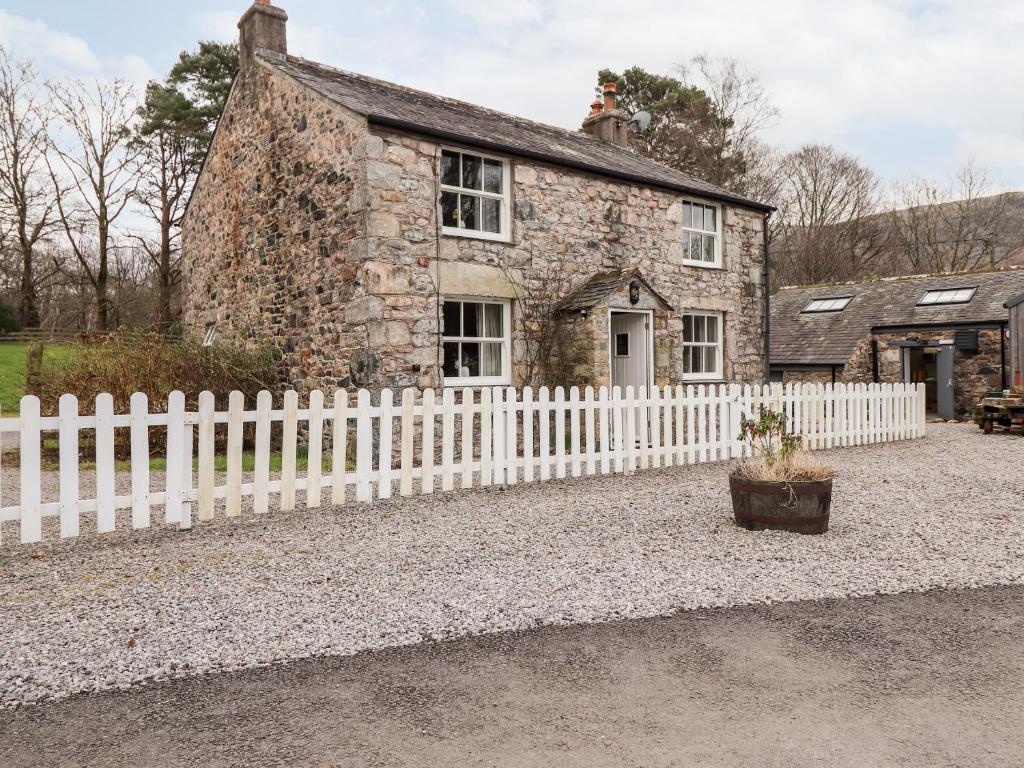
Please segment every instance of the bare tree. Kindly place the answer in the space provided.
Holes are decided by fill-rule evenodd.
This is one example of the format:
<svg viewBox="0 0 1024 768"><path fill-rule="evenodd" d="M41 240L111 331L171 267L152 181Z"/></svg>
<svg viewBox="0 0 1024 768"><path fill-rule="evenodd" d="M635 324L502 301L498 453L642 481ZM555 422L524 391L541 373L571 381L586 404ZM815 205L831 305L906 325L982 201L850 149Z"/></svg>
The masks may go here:
<svg viewBox="0 0 1024 768"><path fill-rule="evenodd" d="M716 120L702 120L702 139L692 147L699 156L697 164L705 170L706 180L742 194L761 195L772 191L765 181L774 177L774 173L765 173L765 167L773 158L773 153L759 138L763 130L778 119L780 112L771 102L759 77L731 57L714 58L701 54L678 68L681 79L686 86L698 88L706 94L710 101Z"/></svg>
<svg viewBox="0 0 1024 768"><path fill-rule="evenodd" d="M1019 229L1007 225L1015 212L1011 195L991 195L987 171L968 162L959 172L951 184L940 186L918 179L898 185L896 193L898 208L889 214L888 219L897 251L896 255L908 270L918 273L964 271L995 267L1024 243Z"/></svg>
<svg viewBox="0 0 1024 768"><path fill-rule="evenodd" d="M40 321L38 298L39 284L51 274L39 264L38 246L54 229L56 199L45 164L48 129L48 107L36 75L29 63L13 61L0 45L0 214L5 220L8 245L18 256L17 310L21 323L29 327L38 326Z"/></svg>
<svg viewBox="0 0 1024 768"><path fill-rule="evenodd" d="M863 277L884 252L883 248L888 236L883 222L876 215L879 205L879 181L873 171L859 163L857 159L826 145L808 145L784 158L771 256L777 278L784 283L821 283Z"/></svg>
<svg viewBox="0 0 1024 768"><path fill-rule="evenodd" d="M110 305L108 293L112 227L134 198L138 180L138 158L140 150L132 141L132 128L136 107L133 91L127 83L117 80L108 83L97 81L90 86L74 79L61 84L50 84L49 88L55 115L65 135L52 141L48 165L55 189L59 218L70 248L94 289L97 325L101 329L110 329ZM82 244L89 240L95 243L95 259Z"/></svg>

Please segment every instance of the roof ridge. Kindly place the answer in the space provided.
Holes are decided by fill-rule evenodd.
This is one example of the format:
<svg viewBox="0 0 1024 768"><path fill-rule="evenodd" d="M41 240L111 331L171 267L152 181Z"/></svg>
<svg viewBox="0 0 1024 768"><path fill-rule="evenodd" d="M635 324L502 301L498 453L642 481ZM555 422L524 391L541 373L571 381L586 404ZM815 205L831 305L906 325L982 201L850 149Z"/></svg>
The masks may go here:
<svg viewBox="0 0 1024 768"><path fill-rule="evenodd" d="M990 269L925 273L910 275L883 276L864 280L856 280L834 283L820 283L800 284L780 286L777 290L823 289L828 288L840 288L850 286L869 285L890 282L906 281L931 278L998 274L1024 271L1024 265L1007 265L1007 266Z"/></svg>
<svg viewBox="0 0 1024 768"><path fill-rule="evenodd" d="M325 64L289 54L286 58L288 62L316 68L371 83L397 89L410 94L439 100L485 112L499 118L512 120L564 134L579 139L592 142L601 147L623 152L633 156L640 156L635 150L628 146L614 144L594 137L578 129L574 130L528 118L452 97L431 92ZM645 158L675 172L697 179L679 170L651 158ZM270 64L279 63L274 58L263 58Z"/></svg>

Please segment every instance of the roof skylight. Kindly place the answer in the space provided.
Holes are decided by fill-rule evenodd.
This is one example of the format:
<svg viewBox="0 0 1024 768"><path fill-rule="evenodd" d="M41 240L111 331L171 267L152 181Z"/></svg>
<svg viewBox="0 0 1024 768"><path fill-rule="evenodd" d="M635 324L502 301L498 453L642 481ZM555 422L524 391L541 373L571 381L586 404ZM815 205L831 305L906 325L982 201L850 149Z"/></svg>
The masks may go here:
<svg viewBox="0 0 1024 768"><path fill-rule="evenodd" d="M918 302L918 306L957 304L967 303L971 301L977 289L976 287L964 287L966 288L944 289L928 290L921 297Z"/></svg>
<svg viewBox="0 0 1024 768"><path fill-rule="evenodd" d="M853 296L841 296L837 297L822 298L811 300L801 312L805 313L838 312L844 310L852 300Z"/></svg>

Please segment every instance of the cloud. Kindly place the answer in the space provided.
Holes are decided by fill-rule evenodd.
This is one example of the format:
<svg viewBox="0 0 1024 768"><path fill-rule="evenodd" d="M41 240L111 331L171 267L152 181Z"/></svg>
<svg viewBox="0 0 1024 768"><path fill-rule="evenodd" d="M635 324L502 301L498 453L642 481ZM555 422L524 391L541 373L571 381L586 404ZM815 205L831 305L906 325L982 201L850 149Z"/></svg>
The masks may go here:
<svg viewBox="0 0 1024 768"><path fill-rule="evenodd" d="M39 64L41 69L69 70L79 74L96 73L103 69L102 61L81 38L51 28L41 21L26 19L0 9L0 43L20 58L31 58Z"/></svg>

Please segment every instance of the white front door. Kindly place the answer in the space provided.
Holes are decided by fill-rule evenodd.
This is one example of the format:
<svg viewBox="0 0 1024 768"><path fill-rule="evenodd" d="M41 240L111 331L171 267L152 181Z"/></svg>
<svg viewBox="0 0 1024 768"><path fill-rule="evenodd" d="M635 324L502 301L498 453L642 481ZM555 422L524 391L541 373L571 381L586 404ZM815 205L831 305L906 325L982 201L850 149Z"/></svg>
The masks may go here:
<svg viewBox="0 0 1024 768"><path fill-rule="evenodd" d="M610 324L611 382L613 387L618 385L624 394L626 386L633 386L636 392L642 387L649 387L652 368L651 353L648 342L648 329L649 315L645 313L620 313L612 312Z"/></svg>

